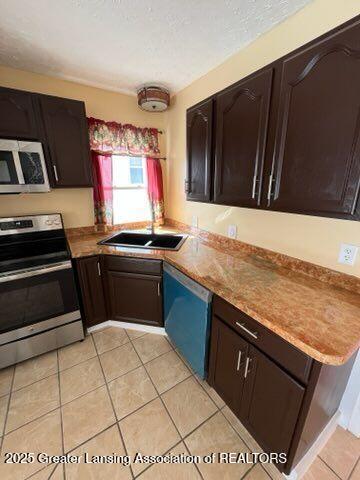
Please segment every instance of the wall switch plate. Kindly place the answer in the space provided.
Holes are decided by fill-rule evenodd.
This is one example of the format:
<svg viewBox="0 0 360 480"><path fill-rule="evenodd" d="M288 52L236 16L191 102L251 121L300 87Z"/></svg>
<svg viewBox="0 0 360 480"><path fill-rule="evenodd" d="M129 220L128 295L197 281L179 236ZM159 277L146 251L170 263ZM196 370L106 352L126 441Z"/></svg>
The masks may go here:
<svg viewBox="0 0 360 480"><path fill-rule="evenodd" d="M192 217L192 226L196 228L198 227L198 216L194 215Z"/></svg>
<svg viewBox="0 0 360 480"><path fill-rule="evenodd" d="M228 228L228 236L233 239L236 239L237 235L237 226L235 225L229 225Z"/></svg>
<svg viewBox="0 0 360 480"><path fill-rule="evenodd" d="M353 245L347 244L341 244L340 249L338 260L338 264L339 263L352 266L356 263L355 262L358 250L358 247Z"/></svg>

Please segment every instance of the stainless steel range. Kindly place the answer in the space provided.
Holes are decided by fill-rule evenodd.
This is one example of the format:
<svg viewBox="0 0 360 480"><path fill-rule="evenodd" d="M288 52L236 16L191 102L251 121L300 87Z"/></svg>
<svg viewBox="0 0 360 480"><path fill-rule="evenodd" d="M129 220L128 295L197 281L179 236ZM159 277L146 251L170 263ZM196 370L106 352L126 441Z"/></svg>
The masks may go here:
<svg viewBox="0 0 360 480"><path fill-rule="evenodd" d="M0 218L0 369L7 366L84 338L84 334L72 265L60 214L7 218Z"/></svg>

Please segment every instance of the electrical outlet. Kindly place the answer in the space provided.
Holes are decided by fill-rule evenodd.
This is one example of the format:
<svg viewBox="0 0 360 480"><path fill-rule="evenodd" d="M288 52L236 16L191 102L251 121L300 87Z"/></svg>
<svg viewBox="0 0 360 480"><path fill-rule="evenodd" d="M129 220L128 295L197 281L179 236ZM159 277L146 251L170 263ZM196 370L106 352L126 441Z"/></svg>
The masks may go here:
<svg viewBox="0 0 360 480"><path fill-rule="evenodd" d="M228 228L228 236L233 239L236 239L237 235L237 226L235 225L229 225Z"/></svg>
<svg viewBox="0 0 360 480"><path fill-rule="evenodd" d="M198 227L198 216L194 215L192 217L192 226L196 228Z"/></svg>
<svg viewBox="0 0 360 480"><path fill-rule="evenodd" d="M358 250L358 247L353 245L347 244L341 244L338 260L338 263L353 266L355 262Z"/></svg>

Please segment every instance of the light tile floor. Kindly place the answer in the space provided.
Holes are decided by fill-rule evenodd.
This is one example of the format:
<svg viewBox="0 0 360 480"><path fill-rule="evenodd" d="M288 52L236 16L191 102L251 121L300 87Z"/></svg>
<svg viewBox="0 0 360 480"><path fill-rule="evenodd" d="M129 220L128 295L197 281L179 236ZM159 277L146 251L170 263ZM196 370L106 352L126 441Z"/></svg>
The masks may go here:
<svg viewBox="0 0 360 480"><path fill-rule="evenodd" d="M112 455L114 451L119 456L133 455L137 452L147 455L166 454L206 455L212 452L254 452L262 450L222 400L208 384L195 376L165 337L111 327L91 334L83 341L27 361L0 371L0 443L1 449L0 480L18 480L30 478L34 480L130 479L151 480L215 480L219 479L274 480L283 478L273 465L225 464L134 464L130 467L117 464L98 464L74 463L51 465L37 461L18 464L4 464L5 452L45 452L49 455ZM360 480L360 440L339 427L303 478L307 480Z"/></svg>

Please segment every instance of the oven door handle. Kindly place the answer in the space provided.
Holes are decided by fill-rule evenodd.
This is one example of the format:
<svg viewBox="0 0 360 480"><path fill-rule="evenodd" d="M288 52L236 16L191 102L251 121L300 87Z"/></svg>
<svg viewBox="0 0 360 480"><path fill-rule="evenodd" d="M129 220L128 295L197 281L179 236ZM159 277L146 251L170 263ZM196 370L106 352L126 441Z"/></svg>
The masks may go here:
<svg viewBox="0 0 360 480"><path fill-rule="evenodd" d="M30 277L37 276L58 271L67 269L71 269L72 267L71 261L67 261L56 264L38 269L30 269L24 270L18 273L7 276L0 276L0 283L3 283L22 279Z"/></svg>

